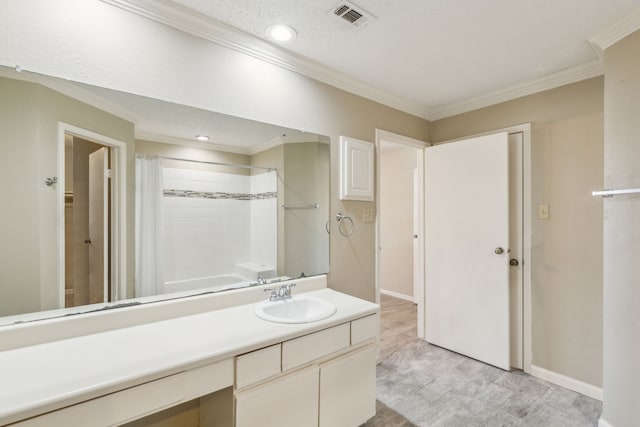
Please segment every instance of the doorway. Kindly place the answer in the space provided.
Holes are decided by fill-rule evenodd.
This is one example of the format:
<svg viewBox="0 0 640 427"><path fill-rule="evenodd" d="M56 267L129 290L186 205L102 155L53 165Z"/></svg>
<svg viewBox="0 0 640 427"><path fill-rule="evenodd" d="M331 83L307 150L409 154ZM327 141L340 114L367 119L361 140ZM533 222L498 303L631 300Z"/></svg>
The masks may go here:
<svg viewBox="0 0 640 427"><path fill-rule="evenodd" d="M70 307L105 302L109 302L111 277L110 234L111 225L110 216L111 193L110 176L111 151L110 147L67 133L65 139L65 307Z"/></svg>
<svg viewBox="0 0 640 427"><path fill-rule="evenodd" d="M58 174L57 185L59 205L58 211L59 271L58 283L60 308L112 302L126 295L126 177L125 168L126 145L120 141L60 122L59 127Z"/></svg>
<svg viewBox="0 0 640 427"><path fill-rule="evenodd" d="M381 130L376 130L377 171L378 183L376 187L377 219L376 248L376 296L379 303L381 294L400 299L416 305L419 313L422 309L422 292L424 284L423 219L423 151L428 143ZM417 321L417 336L422 337L423 332L420 323Z"/></svg>
<svg viewBox="0 0 640 427"><path fill-rule="evenodd" d="M519 221L511 221L510 238L514 249L509 254L508 262L514 258L518 265L509 267L509 276L510 295L509 306L510 318L508 326L509 332L511 366L529 373L531 369L531 273L529 261L531 257L531 172L530 167L531 125L524 124L464 138L464 139L499 132L507 132L509 139L509 150L510 196L509 216L518 217ZM413 146L421 152L430 144L387 132L378 130L376 134L377 160L377 202L378 216L376 236L376 300L380 303L380 294L385 292L381 269L384 255L384 245L381 245L381 224L385 224L385 214L381 208L385 198L379 192L384 185L385 173L381 169L381 150L383 140ZM413 281L419 284L413 294L413 299L417 306L417 323L418 337L425 339L425 312L424 275L421 280ZM424 251L424 228L418 231L418 244ZM417 216L424 219L424 209ZM405 216L405 221L411 221L413 217ZM424 185L424 174L419 181ZM425 209L422 201L419 208ZM425 260L423 252L420 259ZM422 188L420 195L425 194Z"/></svg>

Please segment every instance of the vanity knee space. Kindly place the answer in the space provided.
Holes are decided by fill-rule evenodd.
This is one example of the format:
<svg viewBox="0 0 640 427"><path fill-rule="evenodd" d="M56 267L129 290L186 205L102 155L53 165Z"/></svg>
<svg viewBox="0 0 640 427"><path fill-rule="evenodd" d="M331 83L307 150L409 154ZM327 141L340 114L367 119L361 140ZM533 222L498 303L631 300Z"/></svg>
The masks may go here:
<svg viewBox="0 0 640 427"><path fill-rule="evenodd" d="M358 426L375 415L375 389L376 341L378 318L376 314L332 327L236 357L235 423L236 427L261 425L266 426Z"/></svg>

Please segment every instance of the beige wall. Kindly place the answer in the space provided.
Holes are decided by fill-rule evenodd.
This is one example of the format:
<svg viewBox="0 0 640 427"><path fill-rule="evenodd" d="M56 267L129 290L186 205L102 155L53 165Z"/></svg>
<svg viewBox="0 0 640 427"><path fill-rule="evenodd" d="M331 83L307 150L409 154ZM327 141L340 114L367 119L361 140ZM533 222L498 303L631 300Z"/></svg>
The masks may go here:
<svg viewBox="0 0 640 427"><path fill-rule="evenodd" d="M416 148L398 148L383 151L380 157L380 187L379 192L380 200L379 209L380 233L379 240L381 248L380 265L380 289L413 298L413 232L414 184L413 171L417 167Z"/></svg>
<svg viewBox="0 0 640 427"><path fill-rule="evenodd" d="M243 165L250 165L250 156L243 154L233 153L194 147L194 146L164 143L142 140L136 140L135 153L161 156L221 163ZM174 168L184 168L196 170L205 170L209 171L216 170L216 166L207 164L193 163L163 159L162 162L163 166ZM242 168L234 168L233 173L240 174L250 174L249 170ZM227 172L229 167L223 167Z"/></svg>
<svg viewBox="0 0 640 427"><path fill-rule="evenodd" d="M38 214L40 203L38 197L39 189L37 155L37 127L33 124L37 113L37 88L31 84L0 78L0 129L2 129L2 140L0 144L0 181L3 191L3 199L0 224L0 234L2 241L0 248L0 315L7 315L40 310L40 281L39 218Z"/></svg>
<svg viewBox="0 0 640 427"><path fill-rule="evenodd" d="M2 183L7 192L8 208L3 208L0 229L3 241L0 254L2 260L0 296L0 315L15 314L57 308L59 296L58 279L57 199L56 186L46 186L43 181L48 177L57 176L58 140L58 123L62 122L125 142L128 152L127 175L133 176L133 125L127 122L39 85L0 77L0 110L2 117L2 137L0 165ZM133 284L133 233L129 233L127 241L128 266L128 281ZM128 181L127 207L127 221L133 223L133 179Z"/></svg>
<svg viewBox="0 0 640 427"><path fill-rule="evenodd" d="M602 187L603 165L603 78L595 78L431 123L432 143L525 123L532 123L531 165L532 183L532 257L531 261L532 281L532 364L596 386L602 385L602 200L591 196L591 191ZM550 204L550 220L538 220L536 214L537 205L542 203Z"/></svg>
<svg viewBox="0 0 640 427"><path fill-rule="evenodd" d="M303 273L309 275L329 272L329 236L326 231L325 227L329 212L329 183L330 179L329 166L329 144L318 142L299 143L289 144L284 145L284 168L287 179L284 183L284 203L292 205L305 205L317 203L318 209L283 209L285 218L284 225L284 276L297 277Z"/></svg>
<svg viewBox="0 0 640 427"><path fill-rule="evenodd" d="M277 206L282 206L285 201L283 188L284 187L286 172L284 165L284 145L279 145L263 151L251 156L251 165L263 167L275 167L277 170L277 183L278 189L277 202ZM277 216L278 231L277 244L277 271L282 273L285 269L285 259L284 254L285 252L284 225L285 214L283 209L278 209Z"/></svg>
<svg viewBox="0 0 640 427"><path fill-rule="evenodd" d="M330 217L333 222L338 212L349 216L353 219L355 228L351 236L345 237L337 233L330 233L330 265L331 271L328 279L329 287L371 301L375 301L375 222L362 222L362 209L376 209L375 202L345 201L339 199L339 136L342 135L374 142L376 128L421 140L429 141L429 121L413 116L316 82L316 84L326 88L326 96L331 98L331 104L326 104L326 113L331 115L333 120L326 128L319 129L318 133L331 136L331 208Z"/></svg>
<svg viewBox="0 0 640 427"><path fill-rule="evenodd" d="M604 402L602 418L612 426L619 427L640 425L640 348L640 196L630 195L605 199L604 209ZM640 54L640 32L636 32L606 50L605 57L605 140L604 187L613 189L640 188Z"/></svg>

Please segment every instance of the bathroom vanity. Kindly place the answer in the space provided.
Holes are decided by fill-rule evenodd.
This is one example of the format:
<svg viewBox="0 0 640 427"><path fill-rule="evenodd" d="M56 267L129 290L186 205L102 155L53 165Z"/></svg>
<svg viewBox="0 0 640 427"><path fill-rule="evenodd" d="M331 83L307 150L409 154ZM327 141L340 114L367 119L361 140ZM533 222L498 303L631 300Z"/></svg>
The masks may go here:
<svg viewBox="0 0 640 427"><path fill-rule="evenodd" d="M127 424L145 425L145 417L186 402L198 400L200 426L358 426L375 414L375 372L379 309L378 305L325 288L326 277L298 280L296 291L334 304L337 310L331 317L308 323L275 323L258 318L254 313L255 304L266 297L259 287L210 296L210 302L181 300L163 302L168 318L158 320L159 305L133 308L123 314L152 319L148 322L141 320L131 326L88 333L7 349L0 352L0 426L51 426L64 425L107 426ZM65 322L96 321L88 315ZM191 304L189 316L180 314L186 309L179 304ZM118 316L111 312L99 316ZM9 330L0 331L10 338Z"/></svg>

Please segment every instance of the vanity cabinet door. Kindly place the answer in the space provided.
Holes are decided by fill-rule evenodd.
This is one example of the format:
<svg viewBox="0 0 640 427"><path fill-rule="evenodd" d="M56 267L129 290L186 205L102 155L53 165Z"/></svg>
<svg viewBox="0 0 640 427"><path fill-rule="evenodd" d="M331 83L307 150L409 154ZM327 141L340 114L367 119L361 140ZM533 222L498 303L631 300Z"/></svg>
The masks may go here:
<svg viewBox="0 0 640 427"><path fill-rule="evenodd" d="M320 427L333 427L337 426L354 427L359 426L375 415L376 393L376 347L372 345L345 355L320 366L320 396L319 423Z"/></svg>
<svg viewBox="0 0 640 427"><path fill-rule="evenodd" d="M236 427L313 427L318 425L318 390L319 372L318 367L314 366L276 379L270 382L236 393Z"/></svg>

